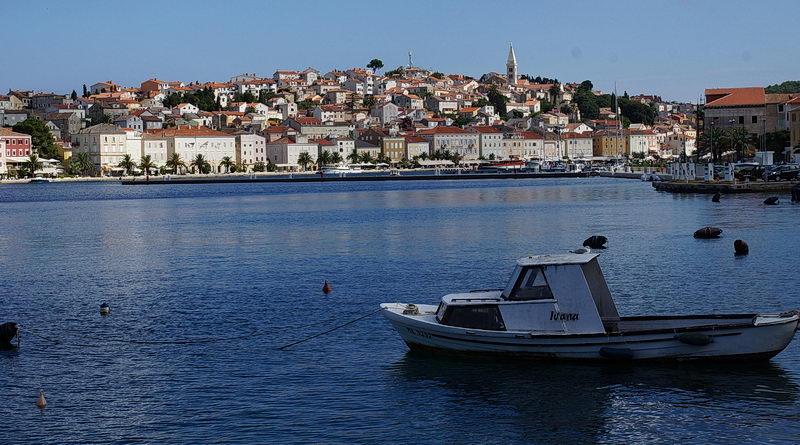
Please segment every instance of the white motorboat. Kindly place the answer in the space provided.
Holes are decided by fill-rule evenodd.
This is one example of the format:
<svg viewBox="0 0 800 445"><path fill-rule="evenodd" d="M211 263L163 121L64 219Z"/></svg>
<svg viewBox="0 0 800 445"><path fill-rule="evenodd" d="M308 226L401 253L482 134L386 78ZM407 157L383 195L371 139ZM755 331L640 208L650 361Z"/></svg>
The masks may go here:
<svg viewBox="0 0 800 445"><path fill-rule="evenodd" d="M327 166L322 169L323 173L325 174L358 173L362 172L361 166L355 166L352 165L348 166Z"/></svg>
<svg viewBox="0 0 800 445"><path fill-rule="evenodd" d="M48 183L52 182L47 178L41 177L33 177L35 178L31 178L28 182L32 184L39 184Z"/></svg>
<svg viewBox="0 0 800 445"><path fill-rule="evenodd" d="M792 340L800 318L797 311L774 314L737 314L644 316L620 317L597 260L598 254L561 254L525 257L519 260L505 289L475 291L445 295L438 305L387 303L381 305L382 313L392 324L410 349L463 354L513 356L538 359L630 360L761 359L769 359L783 350Z"/></svg>

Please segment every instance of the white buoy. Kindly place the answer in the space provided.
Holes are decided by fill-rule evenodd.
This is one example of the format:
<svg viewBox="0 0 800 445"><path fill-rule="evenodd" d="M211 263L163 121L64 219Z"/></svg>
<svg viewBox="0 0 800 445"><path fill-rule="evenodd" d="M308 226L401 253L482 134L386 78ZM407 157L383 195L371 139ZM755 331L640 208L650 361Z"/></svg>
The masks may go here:
<svg viewBox="0 0 800 445"><path fill-rule="evenodd" d="M100 307L100 314L105 315L106 315L110 313L110 306L106 303L102 303Z"/></svg>
<svg viewBox="0 0 800 445"><path fill-rule="evenodd" d="M41 409L45 408L47 404L47 402L45 398L45 393L43 389L39 389L39 396L35 406L39 407Z"/></svg>

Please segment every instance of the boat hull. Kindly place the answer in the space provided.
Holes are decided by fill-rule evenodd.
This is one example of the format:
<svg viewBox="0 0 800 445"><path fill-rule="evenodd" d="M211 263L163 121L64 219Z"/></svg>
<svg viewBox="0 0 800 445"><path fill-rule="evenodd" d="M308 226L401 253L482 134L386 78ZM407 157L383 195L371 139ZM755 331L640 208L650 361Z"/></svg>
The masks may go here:
<svg viewBox="0 0 800 445"><path fill-rule="evenodd" d="M798 315L774 316L756 316L748 323L738 321L729 323L722 322L714 325L688 326L671 329L661 329L582 335L550 335L516 331L487 331L439 325L433 314L436 306L418 305L420 315L406 315L399 304L382 304L383 314L390 322L410 349L417 351L477 356L496 356L543 360L731 360L767 360L779 353L791 342L798 325ZM698 344L697 339L706 339L708 344ZM679 324L681 317L668 317ZM720 320L727 320L723 315Z"/></svg>

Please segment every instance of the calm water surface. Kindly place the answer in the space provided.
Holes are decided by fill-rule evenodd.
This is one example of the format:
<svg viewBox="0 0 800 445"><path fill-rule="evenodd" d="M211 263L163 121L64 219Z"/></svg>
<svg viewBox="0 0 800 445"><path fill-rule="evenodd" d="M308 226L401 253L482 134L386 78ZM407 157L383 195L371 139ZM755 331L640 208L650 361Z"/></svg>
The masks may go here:
<svg viewBox="0 0 800 445"><path fill-rule="evenodd" d="M800 345L796 342L769 363L737 365L571 365L442 359L412 354L379 314L286 351L275 348L374 310L381 301L434 303L446 292L503 286L516 258L529 254L566 252L591 234L604 234L610 241L600 260L621 313L626 315L800 310L798 260L800 205L763 206L761 196L730 196L713 205L707 196L661 194L638 181L591 178L377 183L172 185L139 187L114 184L0 185L0 321L18 321L36 333L68 343L56 345L27 333L18 352L0 352L0 443L675 443L797 443L800 439ZM186 345L117 344L108 340L180 340L244 335L260 330L272 333L235 341ZM725 229L722 240L694 240L691 232L708 224ZM749 257L733 258L732 242L741 237L752 248ZM42 414L33 404L38 387L46 389L49 405ZM101 317L96 309L105 300L112 306L111 316ZM325 278L335 287L329 296L319 291Z"/></svg>

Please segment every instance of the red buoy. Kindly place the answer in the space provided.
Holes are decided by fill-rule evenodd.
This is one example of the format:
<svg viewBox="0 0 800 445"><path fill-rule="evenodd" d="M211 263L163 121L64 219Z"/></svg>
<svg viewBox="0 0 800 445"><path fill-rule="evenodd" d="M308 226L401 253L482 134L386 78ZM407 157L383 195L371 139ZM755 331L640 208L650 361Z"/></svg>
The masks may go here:
<svg viewBox="0 0 800 445"><path fill-rule="evenodd" d="M322 288L323 293L327 294L331 292L332 290L332 288L327 281L326 279Z"/></svg>

